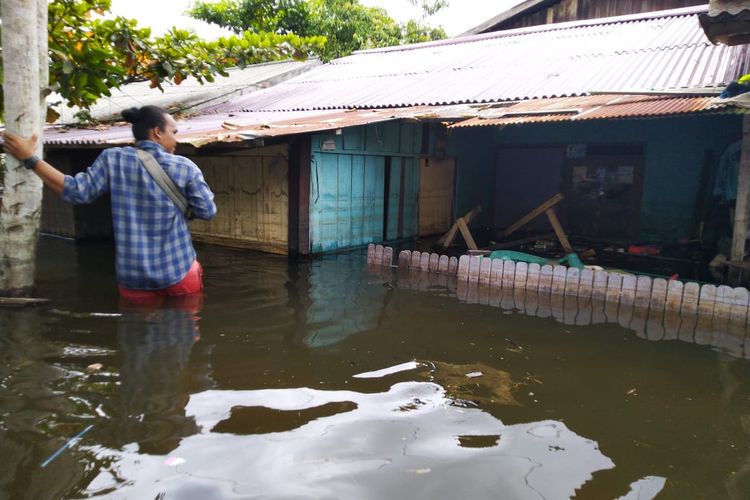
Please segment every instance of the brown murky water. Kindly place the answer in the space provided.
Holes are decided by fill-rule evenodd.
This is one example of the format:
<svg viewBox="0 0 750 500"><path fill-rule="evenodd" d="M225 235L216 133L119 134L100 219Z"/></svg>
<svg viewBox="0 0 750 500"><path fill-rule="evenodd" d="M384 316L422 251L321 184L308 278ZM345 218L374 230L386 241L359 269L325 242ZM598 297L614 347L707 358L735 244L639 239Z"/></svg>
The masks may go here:
<svg viewBox="0 0 750 500"><path fill-rule="evenodd" d="M367 270L362 251L299 264L279 257L208 247L198 249L207 274L205 299L199 314L184 304L167 304L153 311L118 306L110 246L76 246L64 241L42 240L38 295L53 299L51 306L20 310L0 309L0 498L38 499L95 497L149 499L279 498L283 499L482 498L534 499L697 498L750 498L750 362L743 333L713 331L714 342L663 334L657 338L613 323L585 324L597 316L589 311L576 315L551 305L546 318L527 316L502 297L495 303L449 283L406 278ZM94 362L103 365L100 370L86 371Z"/></svg>

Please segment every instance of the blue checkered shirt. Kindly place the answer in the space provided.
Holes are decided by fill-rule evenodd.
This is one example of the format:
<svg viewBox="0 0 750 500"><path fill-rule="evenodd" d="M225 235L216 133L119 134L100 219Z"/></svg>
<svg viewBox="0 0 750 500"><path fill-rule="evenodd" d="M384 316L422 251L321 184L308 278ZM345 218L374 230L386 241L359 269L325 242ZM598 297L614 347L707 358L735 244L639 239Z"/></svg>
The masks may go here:
<svg viewBox="0 0 750 500"><path fill-rule="evenodd" d="M137 156L136 148L124 147L104 150L87 170L74 176L65 176L63 199L74 204L90 203L103 194L110 192L116 253L116 265L118 284L129 289L157 290L166 288L181 281L190 268L196 257L187 220L172 201L152 178ZM151 153L188 200L194 218L210 220L216 213L213 194L195 163L185 157L171 154L158 144L150 141L140 141L137 146Z"/></svg>

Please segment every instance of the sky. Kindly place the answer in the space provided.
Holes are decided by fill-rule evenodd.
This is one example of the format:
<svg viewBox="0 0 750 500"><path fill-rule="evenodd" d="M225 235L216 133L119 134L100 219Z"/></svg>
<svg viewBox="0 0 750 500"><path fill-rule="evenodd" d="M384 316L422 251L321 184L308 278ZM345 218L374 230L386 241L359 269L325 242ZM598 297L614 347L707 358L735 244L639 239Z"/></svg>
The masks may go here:
<svg viewBox="0 0 750 500"><path fill-rule="evenodd" d="M190 7L193 0L112 0L112 12L117 15L137 19L140 26L150 26L154 35L160 35L173 26L181 28L193 28L202 38L213 39L230 33L214 25L195 20L182 14ZM521 0L450 0L450 6L426 21L433 26L441 25L449 36L456 36L521 2ZM364 5L381 7L387 10L390 16L399 22L405 22L412 18L419 18L422 12L419 8L411 6L407 0L360 0Z"/></svg>

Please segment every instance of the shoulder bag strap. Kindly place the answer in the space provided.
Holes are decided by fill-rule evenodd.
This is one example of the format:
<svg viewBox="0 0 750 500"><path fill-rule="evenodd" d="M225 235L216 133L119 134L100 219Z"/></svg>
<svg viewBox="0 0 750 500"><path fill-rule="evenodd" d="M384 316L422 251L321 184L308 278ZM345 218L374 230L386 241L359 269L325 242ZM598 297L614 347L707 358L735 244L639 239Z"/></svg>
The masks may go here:
<svg viewBox="0 0 750 500"><path fill-rule="evenodd" d="M172 180L159 164L152 154L142 149L137 149L137 153L139 158L153 179L168 196L186 217L190 219L190 211L188 202L185 196L179 190Z"/></svg>

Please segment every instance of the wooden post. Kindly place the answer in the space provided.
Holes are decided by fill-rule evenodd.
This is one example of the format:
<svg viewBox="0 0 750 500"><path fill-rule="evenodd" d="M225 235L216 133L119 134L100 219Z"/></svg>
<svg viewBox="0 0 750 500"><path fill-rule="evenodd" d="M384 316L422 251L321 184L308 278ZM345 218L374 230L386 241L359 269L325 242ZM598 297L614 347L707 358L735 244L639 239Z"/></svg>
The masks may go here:
<svg viewBox="0 0 750 500"><path fill-rule="evenodd" d="M748 226L748 203L750 199L750 115L743 115L742 138L742 149L739 169L737 193L735 212L735 218L733 232L733 239L731 255L731 261L740 262L744 260L745 243Z"/></svg>
<svg viewBox="0 0 750 500"><path fill-rule="evenodd" d="M562 247L566 254L573 252L572 247L567 237L557 216L554 211L550 208L545 211L546 214L552 226L554 231L560 242Z"/></svg>

